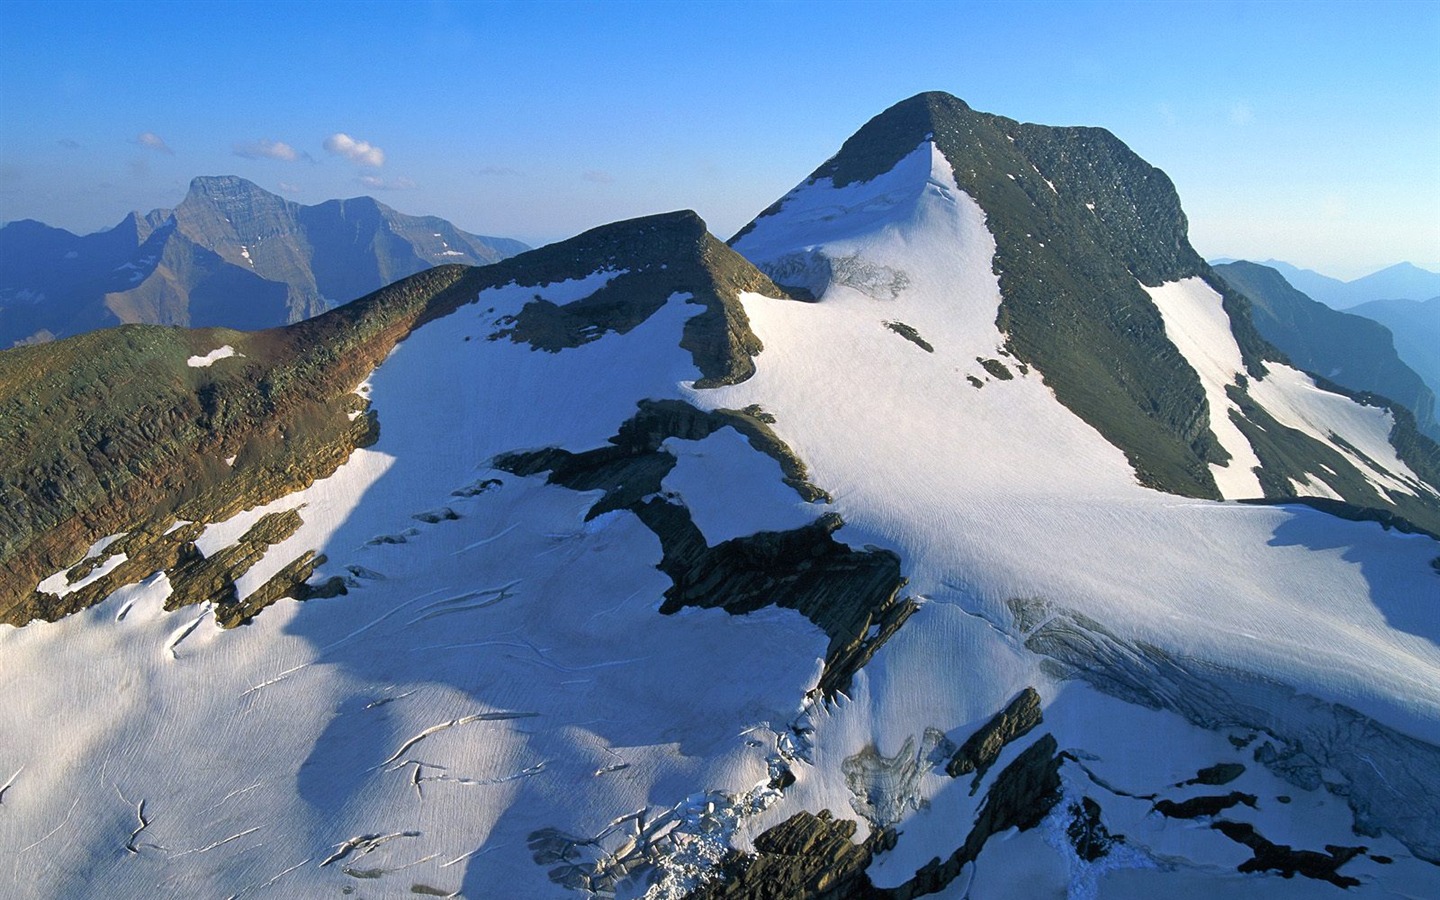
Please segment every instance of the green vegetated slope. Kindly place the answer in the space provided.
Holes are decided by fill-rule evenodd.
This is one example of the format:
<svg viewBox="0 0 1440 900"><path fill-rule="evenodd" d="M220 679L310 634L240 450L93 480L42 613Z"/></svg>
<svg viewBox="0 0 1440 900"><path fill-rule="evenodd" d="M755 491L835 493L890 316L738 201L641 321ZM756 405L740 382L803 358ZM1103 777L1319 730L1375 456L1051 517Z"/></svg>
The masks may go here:
<svg viewBox="0 0 1440 900"><path fill-rule="evenodd" d="M0 621L22 622L39 615L50 619L74 610L32 591L38 577L76 562L91 542L105 535L183 519L212 521L299 488L336 468L356 446L371 440L375 424L370 416L349 417L365 403L350 392L424 313L473 293L474 272L456 265L422 273L333 312L292 327L251 333L134 325L92 332L69 340L0 352L0 589ZM242 356L192 368L186 360L228 344Z"/></svg>
<svg viewBox="0 0 1440 900"><path fill-rule="evenodd" d="M60 598L32 590L44 575L79 562L89 544L108 534L137 530L157 540L176 518L211 522L300 488L333 471L356 447L372 441L380 424L370 414L350 418L367 403L352 391L410 330L475 299L480 290L511 283L534 287L607 269L617 272L603 291L565 307L536 299L492 339L527 341L539 352L559 350L636 326L678 293L705 307L688 322L682 344L691 351L706 383L729 383L749 376L758 347L737 298L740 290L764 290L783 297L768 279L707 232L698 215L682 212L607 225L571 239L485 267L443 266L416 275L311 320L267 331L194 330L136 325L98 331L59 342L0 351L0 621L19 623L38 617L53 619L101 599L109 583ZM230 344L239 355L192 368L186 359ZM160 555L166 562L191 552L182 547Z"/></svg>
<svg viewBox="0 0 1440 900"><path fill-rule="evenodd" d="M1440 436L1434 417L1434 395L1418 374L1400 359L1391 330L1370 319L1329 308L1292 287L1278 270L1245 260L1214 266L1215 272L1250 301L1252 318L1261 334L1289 357L1294 365L1352 390L1378 394L1403 404L1415 415L1418 428L1432 437Z"/></svg>

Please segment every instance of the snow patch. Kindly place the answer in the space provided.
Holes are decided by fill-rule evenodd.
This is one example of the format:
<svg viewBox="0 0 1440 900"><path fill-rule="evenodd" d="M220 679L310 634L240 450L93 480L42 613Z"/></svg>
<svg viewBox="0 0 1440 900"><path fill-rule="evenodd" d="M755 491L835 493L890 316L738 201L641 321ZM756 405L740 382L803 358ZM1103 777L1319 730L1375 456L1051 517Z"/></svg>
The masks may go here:
<svg viewBox="0 0 1440 900"><path fill-rule="evenodd" d="M225 345L202 356L198 355L189 357L187 361L187 365L195 368L208 367L218 360L237 356L244 357L229 345Z"/></svg>
<svg viewBox="0 0 1440 900"><path fill-rule="evenodd" d="M1210 413L1210 429L1231 457L1226 465L1210 464L1210 470L1225 499L1256 498L1265 496L1255 472L1260 462L1249 442L1231 419L1230 412L1239 409L1225 393L1226 386L1235 384L1245 371L1243 359L1220 295L1200 278L1193 277L1152 287L1140 283L1161 313L1167 335L1199 376Z"/></svg>
<svg viewBox="0 0 1440 900"><path fill-rule="evenodd" d="M1376 488L1410 494L1435 495L1398 456L1388 438L1395 422L1393 415L1384 408L1367 406L1318 387L1310 377L1291 367L1269 362L1267 378L1252 382L1249 392L1280 424L1303 432L1336 449L1358 468Z"/></svg>

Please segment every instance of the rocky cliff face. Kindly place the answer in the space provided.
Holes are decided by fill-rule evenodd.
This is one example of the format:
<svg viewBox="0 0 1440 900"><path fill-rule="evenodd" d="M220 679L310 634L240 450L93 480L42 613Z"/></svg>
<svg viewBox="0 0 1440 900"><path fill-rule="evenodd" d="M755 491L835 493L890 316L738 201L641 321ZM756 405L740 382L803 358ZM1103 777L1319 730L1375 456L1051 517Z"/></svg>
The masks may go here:
<svg viewBox="0 0 1440 900"><path fill-rule="evenodd" d="M130 325L0 354L0 440L3 452L4 538L0 550L6 573L0 592L4 620L17 625L35 617L52 619L102 599L132 575L142 579L157 570L128 571L103 579L98 587L59 598L27 587L41 572L74 565L94 539L118 531L162 532L177 519L212 521L297 489L330 472L373 436L375 424L351 390L423 316L463 295L474 271L455 266L428 271L308 322L285 329L248 333L212 329L189 331ZM206 366L189 365L217 345L230 347L234 355Z"/></svg>

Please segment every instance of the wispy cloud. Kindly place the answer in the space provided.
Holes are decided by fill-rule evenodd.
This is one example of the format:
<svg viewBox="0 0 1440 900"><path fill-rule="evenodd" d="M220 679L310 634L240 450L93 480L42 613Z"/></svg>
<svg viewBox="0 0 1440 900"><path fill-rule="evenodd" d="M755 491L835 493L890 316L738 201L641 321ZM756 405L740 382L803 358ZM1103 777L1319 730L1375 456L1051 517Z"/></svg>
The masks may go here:
<svg viewBox="0 0 1440 900"><path fill-rule="evenodd" d="M147 131L141 133L136 137L134 142L141 146L161 152L166 154L173 155L174 151L169 147L165 140L156 133Z"/></svg>
<svg viewBox="0 0 1440 900"><path fill-rule="evenodd" d="M583 180L599 184L609 184L613 182L613 177L609 172L602 170L592 170L582 172L581 177Z"/></svg>
<svg viewBox="0 0 1440 900"><path fill-rule="evenodd" d="M308 158L308 154L302 154L287 143L265 139L246 142L238 142L233 145L233 151L236 156L249 159L271 159L283 161L296 161L304 157Z"/></svg>
<svg viewBox="0 0 1440 900"><path fill-rule="evenodd" d="M510 167L488 165L472 170L474 175L481 176L517 176L520 174L518 170Z"/></svg>
<svg viewBox="0 0 1440 900"><path fill-rule="evenodd" d="M1241 126L1250 124L1254 119L1254 110L1250 103L1243 101L1233 104L1229 112L1229 119L1232 124Z"/></svg>
<svg viewBox="0 0 1440 900"><path fill-rule="evenodd" d="M384 164L384 151L366 141L358 140L344 133L334 133L323 142L324 149L331 154L342 156L359 165L377 168Z"/></svg>
<svg viewBox="0 0 1440 900"><path fill-rule="evenodd" d="M360 175L356 180L367 189L384 191L395 190L411 190L418 187L417 183L406 177L399 177L392 179L386 179L372 175Z"/></svg>
<svg viewBox="0 0 1440 900"><path fill-rule="evenodd" d="M301 186L292 183L281 181L277 185L278 189L287 194L301 193L303 190Z"/></svg>

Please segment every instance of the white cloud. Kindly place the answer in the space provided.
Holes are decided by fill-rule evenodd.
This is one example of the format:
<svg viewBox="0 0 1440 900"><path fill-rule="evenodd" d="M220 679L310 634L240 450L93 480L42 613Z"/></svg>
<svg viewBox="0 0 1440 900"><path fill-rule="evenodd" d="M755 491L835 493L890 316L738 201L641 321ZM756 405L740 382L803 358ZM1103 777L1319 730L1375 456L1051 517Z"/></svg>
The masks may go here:
<svg viewBox="0 0 1440 900"><path fill-rule="evenodd" d="M591 182L601 184L607 184L612 183L614 179L609 172L601 170L587 170L581 174L581 179Z"/></svg>
<svg viewBox="0 0 1440 900"><path fill-rule="evenodd" d="M140 145L163 153L173 155L174 151L170 148L163 138L152 132L147 131L140 134L136 137L135 142Z"/></svg>
<svg viewBox="0 0 1440 900"><path fill-rule="evenodd" d="M417 183L406 177L400 177L393 179L386 179L372 175L360 175L356 180L363 186L372 190L410 190L418 187Z"/></svg>
<svg viewBox="0 0 1440 900"><path fill-rule="evenodd" d="M289 194L301 193L303 189L299 185L283 181L279 181L277 186L279 190Z"/></svg>
<svg viewBox="0 0 1440 900"><path fill-rule="evenodd" d="M1250 124L1254 119L1254 110L1250 103L1243 100L1232 105L1229 114L1229 119L1232 124L1241 126Z"/></svg>
<svg viewBox="0 0 1440 900"><path fill-rule="evenodd" d="M234 154L243 158L252 159L259 159L264 158L285 161L295 161L301 158L301 154L291 146L283 142L262 139L248 142L238 142L232 146Z"/></svg>
<svg viewBox="0 0 1440 900"><path fill-rule="evenodd" d="M378 168L384 164L384 150L365 141L357 140L344 133L335 133L326 139L323 146L326 151L332 154L346 157L358 165Z"/></svg>

